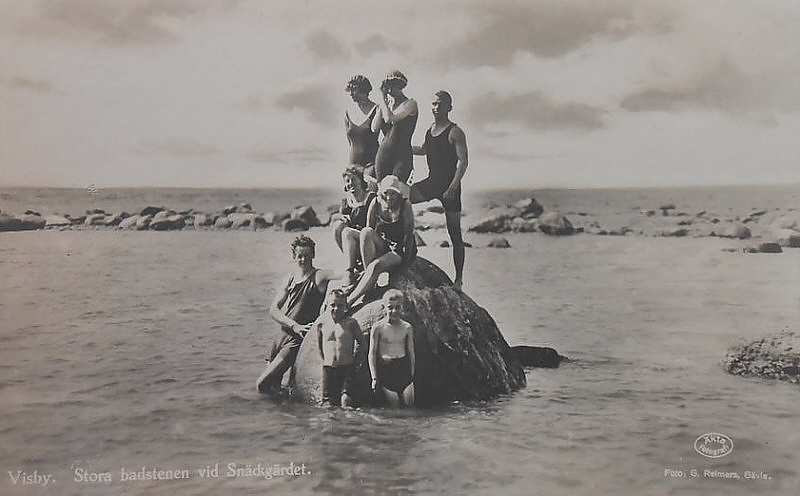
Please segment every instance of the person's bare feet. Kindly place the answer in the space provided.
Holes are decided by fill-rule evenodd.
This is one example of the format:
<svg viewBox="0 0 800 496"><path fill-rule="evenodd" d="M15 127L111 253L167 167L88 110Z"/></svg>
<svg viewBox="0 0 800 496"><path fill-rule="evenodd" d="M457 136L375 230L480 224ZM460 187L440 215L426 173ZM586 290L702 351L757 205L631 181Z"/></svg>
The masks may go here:
<svg viewBox="0 0 800 496"><path fill-rule="evenodd" d="M463 282L460 280L455 280L452 287L458 291L462 291Z"/></svg>

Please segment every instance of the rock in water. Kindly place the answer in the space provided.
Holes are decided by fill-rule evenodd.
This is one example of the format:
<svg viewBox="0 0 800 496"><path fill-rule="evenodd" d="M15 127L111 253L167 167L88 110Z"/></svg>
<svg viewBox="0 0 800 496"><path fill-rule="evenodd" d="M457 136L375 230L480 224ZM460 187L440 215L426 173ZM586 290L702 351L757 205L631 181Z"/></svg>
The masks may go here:
<svg viewBox="0 0 800 496"><path fill-rule="evenodd" d="M556 350L550 347L522 346L514 346L512 349L524 367L530 367L553 368L557 368L566 357L561 356Z"/></svg>
<svg viewBox="0 0 800 496"><path fill-rule="evenodd" d="M784 380L800 384L800 333L787 328L777 333L749 343L732 346L728 351L721 363L724 369L731 374L743 376L754 376L763 378Z"/></svg>
<svg viewBox="0 0 800 496"><path fill-rule="evenodd" d="M463 401L487 399L519 389L526 384L524 369L487 311L462 292L455 290L446 274L431 262L418 257L409 267L392 276L391 286L402 291L407 296L404 317L415 329L416 367L415 390L417 406L428 406L447 403L456 400ZM314 328L304 339L296 363L296 396L305 402L316 403L321 399L321 384L322 368L316 332ZM358 322L368 342L369 332L373 324L382 317L381 302L377 293L351 314ZM357 373L352 396L358 404L372 403L371 379L367 363Z"/></svg>

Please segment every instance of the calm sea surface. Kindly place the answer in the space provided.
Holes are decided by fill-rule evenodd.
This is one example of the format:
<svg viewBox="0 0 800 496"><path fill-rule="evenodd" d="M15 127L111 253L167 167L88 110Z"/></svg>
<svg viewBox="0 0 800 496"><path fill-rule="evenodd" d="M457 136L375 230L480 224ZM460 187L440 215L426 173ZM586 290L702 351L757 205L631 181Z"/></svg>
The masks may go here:
<svg viewBox="0 0 800 496"><path fill-rule="evenodd" d="M773 256L723 252L731 240L588 236L550 238L535 234L507 236L513 246L506 250L484 248L489 238L470 234L465 290L493 315L510 344L550 345L573 360L554 370L529 370L526 389L490 402L414 412L329 410L265 400L255 392L254 381L262 367L266 332L274 325L265 312L278 279L287 272L289 234L276 231L186 232L51 231L0 233L0 494L106 495L111 494L398 494L603 495L798 494L800 486L800 390L796 385L728 376L717 364L729 345L789 327L797 328L800 314L800 249ZM320 210L336 200L336 192L302 198L278 192L216 191L148 190L101 198L3 190L3 211L33 210L78 214L85 208L138 210L149 204L213 211L244 200L260 211L284 210L287 205L310 203ZM676 190L672 193L629 192L623 204L620 194L544 192L537 196L570 208L626 209L641 201L643 208L674 200L680 193L699 206L711 199ZM709 432L723 433L733 439L734 452L720 459L703 458L692 448L696 437ZM144 470L189 470L189 479L122 482L120 473ZM339 261L328 231L319 227L310 233L319 243L318 266L336 265ZM245 470L289 464L307 469L306 475L267 477ZM453 273L448 248L421 247L420 254ZM110 474L111 483L74 482L76 469ZM770 193L754 189L745 208L769 206ZM508 192L471 199L474 206L514 197ZM202 478L197 470L218 464L220 476ZM429 242L447 237L444 231L422 233ZM33 487L42 473L53 476L46 487ZM719 478L724 472L737 472L741 480ZM747 470L770 479L743 479ZM229 478L229 463L245 471Z"/></svg>

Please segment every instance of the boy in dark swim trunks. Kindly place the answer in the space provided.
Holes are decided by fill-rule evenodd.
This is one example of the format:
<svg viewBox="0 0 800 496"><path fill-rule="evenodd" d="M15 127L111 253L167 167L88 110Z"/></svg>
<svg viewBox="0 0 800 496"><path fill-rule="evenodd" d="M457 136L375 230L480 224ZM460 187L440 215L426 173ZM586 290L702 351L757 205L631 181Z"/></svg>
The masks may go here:
<svg viewBox="0 0 800 496"><path fill-rule="evenodd" d="M369 365L372 378L372 387L374 391L382 390L389 403L393 407L404 405L412 406L414 402L414 384L415 366L414 335L412 325L401 319L405 298L402 292L396 289L390 289L385 292L382 300L385 317L373 325L371 333L369 353Z"/></svg>
<svg viewBox="0 0 800 496"><path fill-rule="evenodd" d="M353 407L349 394L354 368L359 366L363 361L363 352L365 348L361 329L355 319L345 316L347 309L345 294L340 289L335 289L330 292L327 302L327 312L321 316L317 324L319 350L323 365L323 378L322 382L323 394L322 403L334 406Z"/></svg>

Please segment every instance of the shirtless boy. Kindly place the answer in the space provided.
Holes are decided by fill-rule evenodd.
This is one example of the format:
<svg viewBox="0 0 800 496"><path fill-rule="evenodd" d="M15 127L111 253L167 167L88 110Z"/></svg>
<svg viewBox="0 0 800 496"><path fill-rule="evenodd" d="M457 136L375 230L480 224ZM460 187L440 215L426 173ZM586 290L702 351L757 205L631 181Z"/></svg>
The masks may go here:
<svg viewBox="0 0 800 496"><path fill-rule="evenodd" d="M409 323L401 319L405 298L402 292L396 289L389 289L384 294L382 301L385 317L373 325L371 333L369 353L369 365L372 378L372 387L377 393L379 386L392 407L414 404L414 386L415 364L414 339L413 328Z"/></svg>
<svg viewBox="0 0 800 496"><path fill-rule="evenodd" d="M327 303L327 312L321 316L317 324L319 349L323 364L323 377L322 382L323 394L322 403L335 406L353 407L349 392L355 366L362 362L365 345L360 327L355 319L345 316L347 311L346 296L341 290L335 289L330 292Z"/></svg>

